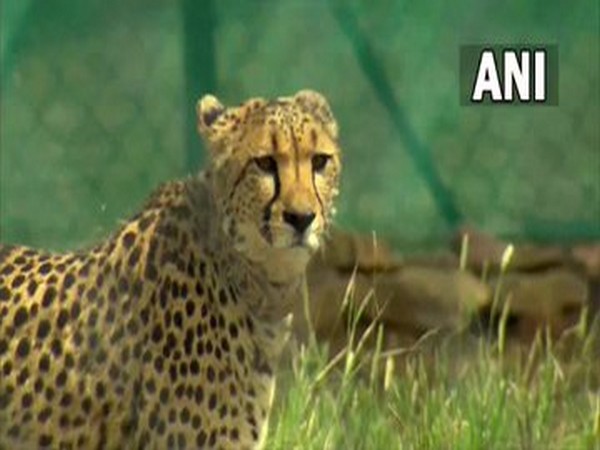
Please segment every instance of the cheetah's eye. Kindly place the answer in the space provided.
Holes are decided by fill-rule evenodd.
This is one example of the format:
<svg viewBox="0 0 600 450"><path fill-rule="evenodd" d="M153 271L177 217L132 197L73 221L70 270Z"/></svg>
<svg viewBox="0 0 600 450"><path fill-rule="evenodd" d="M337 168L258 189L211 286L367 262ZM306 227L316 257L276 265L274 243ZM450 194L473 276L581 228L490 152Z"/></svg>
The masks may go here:
<svg viewBox="0 0 600 450"><path fill-rule="evenodd" d="M312 168L314 172L320 172L324 170L328 162L331 158L331 155L325 154L317 154L312 157Z"/></svg>
<svg viewBox="0 0 600 450"><path fill-rule="evenodd" d="M269 174L277 174L277 163L274 157L270 156L263 156L261 157L254 158L254 161L258 168L262 171Z"/></svg>

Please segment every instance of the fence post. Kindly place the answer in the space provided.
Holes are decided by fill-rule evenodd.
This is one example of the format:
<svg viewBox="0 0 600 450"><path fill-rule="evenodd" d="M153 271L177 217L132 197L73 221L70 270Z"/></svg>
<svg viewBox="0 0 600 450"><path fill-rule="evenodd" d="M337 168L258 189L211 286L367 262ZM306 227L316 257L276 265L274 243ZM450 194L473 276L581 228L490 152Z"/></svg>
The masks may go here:
<svg viewBox="0 0 600 450"><path fill-rule="evenodd" d="M195 105L200 96L206 93L215 92L216 86L214 37L215 25L214 1L210 0L197 1L193 0L183 0L182 5L183 35L183 58L185 85L185 97L184 95L186 153L185 172L195 172L200 165L202 152L196 126L196 120Z"/></svg>

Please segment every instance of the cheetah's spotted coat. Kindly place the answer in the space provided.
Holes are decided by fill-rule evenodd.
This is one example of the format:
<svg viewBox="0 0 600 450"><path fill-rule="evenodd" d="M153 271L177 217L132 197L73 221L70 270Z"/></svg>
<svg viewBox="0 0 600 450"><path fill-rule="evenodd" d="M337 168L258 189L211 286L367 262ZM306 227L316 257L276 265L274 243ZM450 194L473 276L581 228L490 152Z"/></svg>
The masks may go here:
<svg viewBox="0 0 600 450"><path fill-rule="evenodd" d="M0 448L217 448L230 449L259 448L263 443L274 387L274 370L288 331L291 304L298 299L306 264L329 224L340 168L336 123L323 96L312 91L302 91L293 96L274 100L252 99L238 107L225 108L215 97L205 96L198 104L198 125L211 155L207 170L196 177L165 184L156 191L144 208L113 236L89 251L54 254L19 246L0 246Z"/></svg>

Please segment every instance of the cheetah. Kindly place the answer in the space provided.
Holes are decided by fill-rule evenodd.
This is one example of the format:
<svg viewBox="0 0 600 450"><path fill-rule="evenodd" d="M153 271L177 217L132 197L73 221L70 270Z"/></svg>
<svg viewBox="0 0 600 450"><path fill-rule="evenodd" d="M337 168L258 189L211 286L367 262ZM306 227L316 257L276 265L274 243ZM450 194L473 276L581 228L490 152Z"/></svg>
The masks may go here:
<svg viewBox="0 0 600 450"><path fill-rule="evenodd" d="M159 186L143 207L111 237L88 250L57 254L19 246L0 246L0 449L73 448L147 449L186 448L253 449L263 447L274 391L276 366L290 330L292 307L302 294L306 264L318 248L331 223L341 170L338 126L326 99L316 91L302 90L292 96L273 99L253 98L238 106L226 107L213 95L206 95L197 103L198 129L209 151L207 168L199 174Z"/></svg>

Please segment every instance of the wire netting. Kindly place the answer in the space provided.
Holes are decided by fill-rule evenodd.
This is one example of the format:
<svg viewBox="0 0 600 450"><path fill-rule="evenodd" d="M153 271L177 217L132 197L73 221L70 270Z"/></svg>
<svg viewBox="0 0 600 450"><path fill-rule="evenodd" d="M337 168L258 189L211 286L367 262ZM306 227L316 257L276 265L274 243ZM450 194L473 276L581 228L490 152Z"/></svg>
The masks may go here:
<svg viewBox="0 0 600 450"><path fill-rule="evenodd" d="M460 223L469 223L496 234L517 239L568 241L600 238L600 12L597 0L570 2L531 0L442 2L374 1L297 1L262 2L149 0L143 3L124 0L44 0L4 0L1 5L0 239L58 249L86 244L106 234L120 220L133 213L157 183L198 170L202 163L202 146L194 131L194 103L201 94L212 91L229 104L254 96L278 96L308 87L322 91L329 99L341 127L345 168L338 220L343 225L367 232L373 230L405 248L442 243ZM472 107L459 105L459 46L480 43L557 43L559 51L559 104L555 107Z"/></svg>

